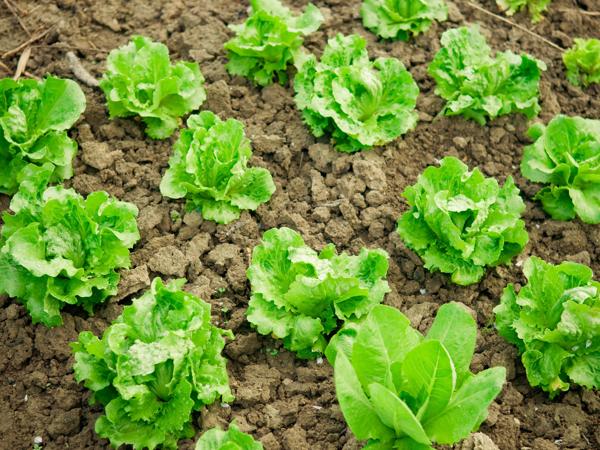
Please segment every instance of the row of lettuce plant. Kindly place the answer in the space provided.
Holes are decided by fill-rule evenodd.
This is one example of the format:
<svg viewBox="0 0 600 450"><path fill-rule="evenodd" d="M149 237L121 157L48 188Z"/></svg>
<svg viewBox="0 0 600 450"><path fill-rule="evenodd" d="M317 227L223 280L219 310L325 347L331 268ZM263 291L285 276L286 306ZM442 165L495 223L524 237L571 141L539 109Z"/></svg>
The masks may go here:
<svg viewBox="0 0 600 450"><path fill-rule="evenodd" d="M478 427L505 380L502 369L490 369L473 376L467 369L475 347L476 322L456 303L443 306L425 339L409 325L408 320L393 308L379 306L388 290L386 252L363 249L357 257L338 253L331 244L318 253L306 246L300 235L288 228L269 231L254 252L248 275L253 290L247 318L262 334L272 334L303 359L326 353L335 370L338 399L352 431L372 449L421 448L458 442ZM129 251L139 238L135 206L96 191L85 199L71 189L47 186L70 177L77 144L65 134L85 109L85 97L75 82L48 77L43 82L3 80L0 84L2 119L0 156L8 169L2 191L14 195L0 236L0 290L24 302L35 322L59 326L63 304L79 304L89 311L117 292L118 268L129 267ZM106 406L95 430L117 447L126 442L137 448L176 448L178 439L194 435L190 414L217 400L232 401L222 350L229 333L211 325L209 304L181 290L183 280L166 285L156 278L151 290L128 306L100 339L85 331L74 345L76 378L94 392L92 399ZM266 86L276 77L285 82L288 62L297 65L296 102L315 135L331 134L341 151L354 151L386 143L416 126L417 85L400 61L393 58L368 59L365 40L355 35L331 38L320 60L302 50L302 36L316 30L323 18L312 4L297 18L277 1L255 0L249 21L235 29L238 35L226 46L230 53L229 70ZM452 157L444 159L439 168L430 167L404 194L411 208L399 221L398 230L405 242L422 257L427 268L452 274L452 281L465 285L481 280L486 267L508 263L529 240L520 216L525 207L510 176L503 187ZM518 293L509 285L495 314L499 332L520 350L530 383L555 395L575 383L592 389L600 384L594 368L600 358L598 335L599 294L589 268L569 262L555 267L531 257L524 269L530 283ZM187 208L201 211L203 218L225 224L268 201L275 188L268 170L246 167L252 151L240 122L205 112L190 117L176 144L160 188L164 196L187 199ZM532 117L538 114L539 77L545 66L530 56L499 53L494 57L477 28L462 27L442 35L442 48L428 68L446 102L445 115L460 114L479 122L515 111ZM182 116L200 107L206 96L198 64L185 62L171 64L167 47L140 36L110 54L102 83L111 117L140 116L150 138L168 138L180 125ZM600 213L594 185L599 139L598 121L558 116L546 128L536 124L529 133L537 141L526 149L521 172L531 180L550 184L536 195L552 217L599 223ZM594 42L577 42L573 51L564 55L570 81L586 84L598 81ZM203 435L196 448L263 448L232 424L228 431L212 430ZM429 2L439 11L420 16L420 23L387 30L403 40L423 30L446 13L440 2ZM377 17L377 2L365 2L363 16ZM276 34L278 43L262 46ZM461 346L451 328L463 339Z"/></svg>

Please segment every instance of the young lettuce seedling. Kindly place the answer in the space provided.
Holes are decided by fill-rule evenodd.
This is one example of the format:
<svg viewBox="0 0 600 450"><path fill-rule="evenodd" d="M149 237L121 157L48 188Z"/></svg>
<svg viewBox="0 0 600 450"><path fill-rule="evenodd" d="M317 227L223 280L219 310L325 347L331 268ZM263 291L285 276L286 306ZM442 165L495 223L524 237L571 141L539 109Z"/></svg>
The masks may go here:
<svg viewBox="0 0 600 450"><path fill-rule="evenodd" d="M179 127L182 116L199 108L207 97L203 85L204 79L196 62L178 62L172 66L170 61L168 48L163 44L154 42L145 36L134 36L128 44L110 52L107 61L107 69L100 83L100 87L105 92L110 118L139 116L146 125L146 132L152 139L166 139Z"/></svg>
<svg viewBox="0 0 600 450"><path fill-rule="evenodd" d="M229 60L226 67L230 74L244 76L259 85L264 86L271 85L276 77L283 86L287 81L287 66L293 59L295 52L303 45L303 35L307 35L317 30L323 21L323 17L319 9L312 4L308 4L303 14L299 16L294 16L289 9L283 6L279 0L250 0L251 8L250 15L244 24L229 26L237 35L225 44Z"/></svg>
<svg viewBox="0 0 600 450"><path fill-rule="evenodd" d="M486 267L509 263L512 258L521 252L528 241L528 236L523 220L519 219L526 207L510 175L501 188L495 178L486 178L478 168L470 172L467 166L454 157L445 157L439 167L429 166L419 177L416 184L405 189L403 194L411 208L400 217L397 230L404 242L422 258L427 269L449 273L453 282L460 285L467 285L478 282L484 275Z"/></svg>
<svg viewBox="0 0 600 450"><path fill-rule="evenodd" d="M442 47L429 65L428 72L436 83L435 93L447 101L442 113L449 116L461 115L482 125L489 119L513 113L521 113L528 118L536 117L540 110L538 101L541 72L546 69L545 63L525 54L517 55L509 51L499 52L492 58L490 48L476 26L452 29L443 33L441 40Z"/></svg>
<svg viewBox="0 0 600 450"><path fill-rule="evenodd" d="M338 151L353 152L388 143L416 127L418 115L415 111L416 101L419 90L411 75L397 58L381 58L371 61L367 52L365 39L357 35L344 36L339 34L329 40L320 61L313 55L299 54L295 60L298 72L294 79L295 101L298 108L302 111L303 119L317 138L330 133Z"/></svg>
<svg viewBox="0 0 600 450"><path fill-rule="evenodd" d="M591 389L600 388L600 284L592 279L592 270L584 265L572 262L564 262L558 265L552 265L535 256L525 261L523 272L529 282L517 292L511 283L505 288L500 304L494 310L499 334L518 348L531 386L539 386L553 398L563 391L567 391L572 383Z"/></svg>
<svg viewBox="0 0 600 450"><path fill-rule="evenodd" d="M449 12L444 0L364 0L361 9L361 14L364 26L382 38L407 41L411 36L415 36L429 29L434 21L445 21Z"/></svg>
<svg viewBox="0 0 600 450"><path fill-rule="evenodd" d="M251 263L247 272L252 291L247 314L248 321L255 326L260 334L273 336L282 340L286 349L296 352L299 358L315 358L323 352L327 344L327 338L343 321L362 317L375 305L380 303L389 289L386 277L388 268L387 253L378 249L374 250L362 249L358 256L353 256L343 253L338 255L333 244L328 245L319 253L308 247L298 233L287 227L265 231L262 243L254 248Z"/></svg>
<svg viewBox="0 0 600 450"><path fill-rule="evenodd" d="M567 79L574 85L578 86L581 84L587 86L593 83L600 83L600 39L580 39L576 38L574 45L563 54L563 60L567 73Z"/></svg>
<svg viewBox="0 0 600 450"><path fill-rule="evenodd" d="M433 450L433 444L454 444L465 438L485 420L488 407L500 392L505 380L505 369L501 367L490 368L474 375L469 369L476 342L476 323L464 306L457 303L449 303L440 307L432 326L425 337L411 327L408 319L394 307L376 305L364 320L343 330L331 341L326 353L333 366L337 398L346 421L357 439L369 441L363 449L376 450Z"/></svg>
<svg viewBox="0 0 600 450"><path fill-rule="evenodd" d="M251 435L241 432L235 423L231 423L227 431L217 428L210 429L202 435L196 445L195 450L264 450L263 445L255 440Z"/></svg>
<svg viewBox="0 0 600 450"><path fill-rule="evenodd" d="M204 111L199 114L190 116L187 122L187 128L183 130L174 147L174 152L169 162L169 166L160 183L160 190L163 195L170 198L187 198L187 210L198 210L205 219L224 224L238 219L242 210L255 210L263 203L267 202L276 189L269 171L263 168L248 168L247 164L252 155L251 145L244 133L243 124L235 119L222 120L211 111Z"/></svg>
<svg viewBox="0 0 600 450"><path fill-rule="evenodd" d="M81 332L78 341L71 344L75 358L74 370L76 379L93 392L91 401L102 403L106 412L96 420L95 430L98 435L109 440L115 449L124 444L132 445L135 450L162 448L177 449L177 440L194 436L191 414L220 399L225 402L232 401L225 360L221 354L225 343L223 337L234 338L232 333L214 326L210 322L210 304L180 289L186 280L177 280L166 285L157 277L152 283L151 289L125 307L121 315L105 330L101 340L88 331Z"/></svg>
<svg viewBox="0 0 600 450"><path fill-rule="evenodd" d="M532 22L536 23L543 19L542 13L546 11L548 4L553 0L496 0L497 5L501 10L506 11L506 14L510 16L523 9L528 9Z"/></svg>
<svg viewBox="0 0 600 450"><path fill-rule="evenodd" d="M110 296L116 294L120 276L116 269L130 267L129 251L140 238L136 221L138 211L135 205L111 198L105 191L93 192L85 199L72 189L66 189L61 186L45 188L54 173L54 165L47 163L40 167L29 164L23 171L23 181L19 191L13 198L10 205L13 214L6 212L2 217L4 224L0 233L0 292L16 298L26 306L34 323L40 322L50 327L62 324L61 309L68 304L81 306L91 314L94 306L105 301Z"/></svg>
<svg viewBox="0 0 600 450"><path fill-rule="evenodd" d="M53 166L50 182L59 182L73 176L72 161L77 151L77 143L67 136L67 132L79 118L86 106L85 96L78 84L71 80L49 76L41 81L23 79L16 81L8 78L0 79L0 192L11 195L18 191L19 184L24 180L23 169L29 164L40 166L49 163Z"/></svg>
<svg viewBox="0 0 600 450"><path fill-rule="evenodd" d="M535 124L529 130L529 135L535 142L524 149L521 165L521 171L524 177L535 182L548 184L535 194L535 199L540 200L545 211L556 220L571 220L577 216L584 222L594 224L600 223L600 197L598 193L600 189L600 120L595 120L557 115L547 125Z"/></svg>

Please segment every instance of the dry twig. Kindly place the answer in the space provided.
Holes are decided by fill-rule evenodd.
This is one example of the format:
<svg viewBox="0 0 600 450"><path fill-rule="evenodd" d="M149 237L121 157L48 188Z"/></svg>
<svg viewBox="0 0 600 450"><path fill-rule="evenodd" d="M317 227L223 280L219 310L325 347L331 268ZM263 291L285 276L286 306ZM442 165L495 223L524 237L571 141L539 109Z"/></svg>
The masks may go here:
<svg viewBox="0 0 600 450"><path fill-rule="evenodd" d="M66 55L69 66L75 77L85 84L91 87L98 87L99 83L97 79L90 74L84 67L79 59L73 52L69 51Z"/></svg>
<svg viewBox="0 0 600 450"><path fill-rule="evenodd" d="M468 1L466 3L473 8L496 19L504 22L538 39L557 50L561 52L566 50L548 39L530 30L529 29L501 16L489 11L475 3Z"/></svg>
<svg viewBox="0 0 600 450"><path fill-rule="evenodd" d="M0 69L1 69L5 71L9 74L13 73L12 69L9 67L4 63L0 61ZM24 71L23 74L29 78L40 80L40 78L34 74L30 73L31 72Z"/></svg>
<svg viewBox="0 0 600 450"><path fill-rule="evenodd" d="M22 73L24 73L26 67L30 57L31 53L31 47L27 47L22 53L19 59L15 73L13 78L14 80L18 80Z"/></svg>
<svg viewBox="0 0 600 450"><path fill-rule="evenodd" d="M5 59L14 55L18 53L25 48L29 46L33 43L43 38L54 29L56 25L54 25L44 31L37 34L13 49L6 52L0 57L0 59Z"/></svg>

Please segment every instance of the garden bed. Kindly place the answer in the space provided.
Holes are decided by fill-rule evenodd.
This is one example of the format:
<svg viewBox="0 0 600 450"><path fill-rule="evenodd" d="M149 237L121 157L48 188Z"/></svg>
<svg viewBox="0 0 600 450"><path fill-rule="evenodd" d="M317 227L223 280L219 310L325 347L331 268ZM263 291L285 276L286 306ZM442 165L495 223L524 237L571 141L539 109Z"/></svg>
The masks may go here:
<svg viewBox="0 0 600 450"><path fill-rule="evenodd" d="M551 402L542 391L529 387L515 348L495 333L492 312L506 283L524 281L518 264L490 270L481 283L465 288L450 284L447 276L426 272L417 256L406 248L395 231L395 221L407 207L399 195L425 167L451 154L501 180L512 174L528 203L525 218L531 242L516 261L535 254L553 263L568 260L586 263L600 275L600 227L575 222L553 222L531 198L538 188L522 178L518 169L523 146L527 144L527 120L518 114L504 117L482 126L459 117L436 117L444 102L435 95L426 68L438 48L441 31L466 23L479 22L493 49L529 53L549 64L541 84L541 120L547 121L558 113L600 118L600 84L583 90L566 82L560 52L539 39L472 8L467 0L450 3L449 21L436 25L410 42L383 42L364 29L358 15L360 0L316 0L327 20L304 44L318 53L335 33L357 33L367 37L371 56L395 56L405 63L422 91L417 104L420 120L416 130L384 147L351 155L335 152L325 139L315 140L303 123L293 101L293 88L276 85L261 89L226 73L223 44L231 35L226 25L244 20L248 2L239 0L107 0L15 1L28 14L22 21L32 31L54 28L33 46L27 71L40 77L47 73L74 78L65 53L73 50L90 73L100 79L107 51L125 43L131 34L144 34L168 44L173 59L197 60L207 81L208 100L201 107L242 121L255 149L252 164L270 169L278 190L256 213L243 212L241 219L225 226L203 221L197 213L185 214L182 203L161 197L158 187L176 138L154 142L143 134L143 125L134 120L109 120L101 90L81 84L88 101L86 112L71 134L81 145L75 163L75 176L66 183L84 195L99 189L138 205L141 240L132 253L133 269L123 273L119 294L89 317L77 309L64 310L64 326L52 329L32 324L23 307L8 298L0 298L0 450L32 449L35 436L42 436L44 449L108 449L108 443L94 435L94 422L102 409L88 406L88 392L73 379L70 343L82 329L100 334L130 300L148 287L153 276L188 278L186 289L212 303L214 324L233 330L237 338L224 348L236 401L227 407L215 403L194 420L202 430L236 419L241 428L261 440L267 450L328 450L361 448L347 429L336 401L331 368L325 360L301 361L282 348L281 342L257 335L244 319L250 290L245 275L251 251L267 228L285 226L297 229L314 249L333 241L339 249L357 252L362 246L384 248L390 255L389 283L392 291L383 302L401 309L422 332L427 330L439 305L456 299L476 312L480 332L472 368L475 372L497 364L506 367L508 380L481 429L502 450L532 448L536 450L600 448L600 394L575 388ZM575 36L600 37L600 17L580 14L575 0L554 0L542 22L532 27L526 14L511 19L567 49ZM9 11L0 4L0 55L29 38ZM2 62L14 70L19 57L18 53ZM490 11L499 12L493 0L479 3ZM582 6L597 7L595 0L578 0ZM0 195L0 211L8 207L8 198ZM182 442L180 448L192 448L192 441Z"/></svg>

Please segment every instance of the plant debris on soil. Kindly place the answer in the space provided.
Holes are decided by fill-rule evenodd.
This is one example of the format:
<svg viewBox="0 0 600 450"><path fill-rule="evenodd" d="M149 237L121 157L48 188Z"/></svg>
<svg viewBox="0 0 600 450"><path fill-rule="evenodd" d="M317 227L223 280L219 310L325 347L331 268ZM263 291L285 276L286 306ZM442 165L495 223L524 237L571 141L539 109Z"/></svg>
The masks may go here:
<svg viewBox="0 0 600 450"><path fill-rule="evenodd" d="M425 69L438 49L442 31L467 23L479 23L492 49L526 52L548 63L541 85L542 120L546 122L559 113L600 119L600 84L581 90L566 81L560 51L535 36L471 7L466 0L449 1L449 19L408 42L380 41L363 27L359 16L360 0L315 0L327 19L319 31L306 38L305 47L318 53L335 33L358 33L367 38L370 56L394 56L404 62L421 89L417 106L420 122L415 130L384 147L351 155L336 152L326 139L314 139L294 105L292 86L273 85L261 90L242 78L231 78L225 70L226 54L222 47L232 34L226 26L246 18L246 0L12 0L23 26L3 3L0 8L0 73L12 77L22 52L1 56L46 30L50 31L32 43L26 71L39 77L47 73L74 79L73 69L100 79L108 51L126 43L132 34L143 34L168 45L172 59L197 60L207 81L208 99L201 108L242 121L255 150L251 165L270 169L278 189L268 203L225 226L202 220L198 213L185 213L184 202L161 197L158 187L176 138L155 142L144 136L143 124L133 119L109 121L103 95L90 81L79 80L89 102L83 117L71 134L80 144L73 179L65 183L84 195L99 189L138 206L141 240L132 253L132 270L123 271L119 292L90 317L76 308L63 310L64 326L51 329L32 324L22 305L0 296L0 450L31 449L40 439L44 449L102 449L110 447L92 431L102 408L88 405L89 392L73 379L70 344L83 329L99 335L132 299L148 288L153 277L188 279L187 290L212 303L213 324L233 330L237 337L224 348L235 401L230 406L215 404L194 419L199 432L235 419L242 430L253 434L269 450L353 450L361 447L347 428L335 398L332 369L324 359L304 362L282 348L282 343L256 334L244 318L250 291L245 272L252 249L270 227L286 226L299 230L307 244L318 250L331 241L341 250L356 253L362 246L384 248L390 255L389 283L392 291L383 302L400 309L420 331L427 331L440 304L458 300L472 309L480 326L472 371L498 365L506 367L508 381L478 433L454 448L492 449L511 450L600 449L600 393L575 388L551 402L543 391L530 388L515 348L494 332L492 311L507 283L524 284L519 262L534 254L554 263L568 260L589 264L600 278L600 228L576 221L560 222L549 219L532 197L538 188L520 175L519 164L526 138L527 120L521 115L509 115L482 126L459 117L435 117L443 106ZM450 154L498 179L513 175L527 203L525 218L531 241L513 265L491 269L481 283L467 287L452 286L447 276L425 270L419 258L405 247L395 230L395 221L407 207L400 195L425 167ZM600 17L579 12L599 7L597 0L553 0L542 22L533 26L525 12L510 19L566 49L575 37L600 37ZM499 13L494 0L480 1L483 8ZM75 67L66 52L73 52L82 65ZM8 207L8 197L0 195L0 211ZM193 449L193 441L180 441L181 449ZM307 0L288 1L297 8L307 5Z"/></svg>

